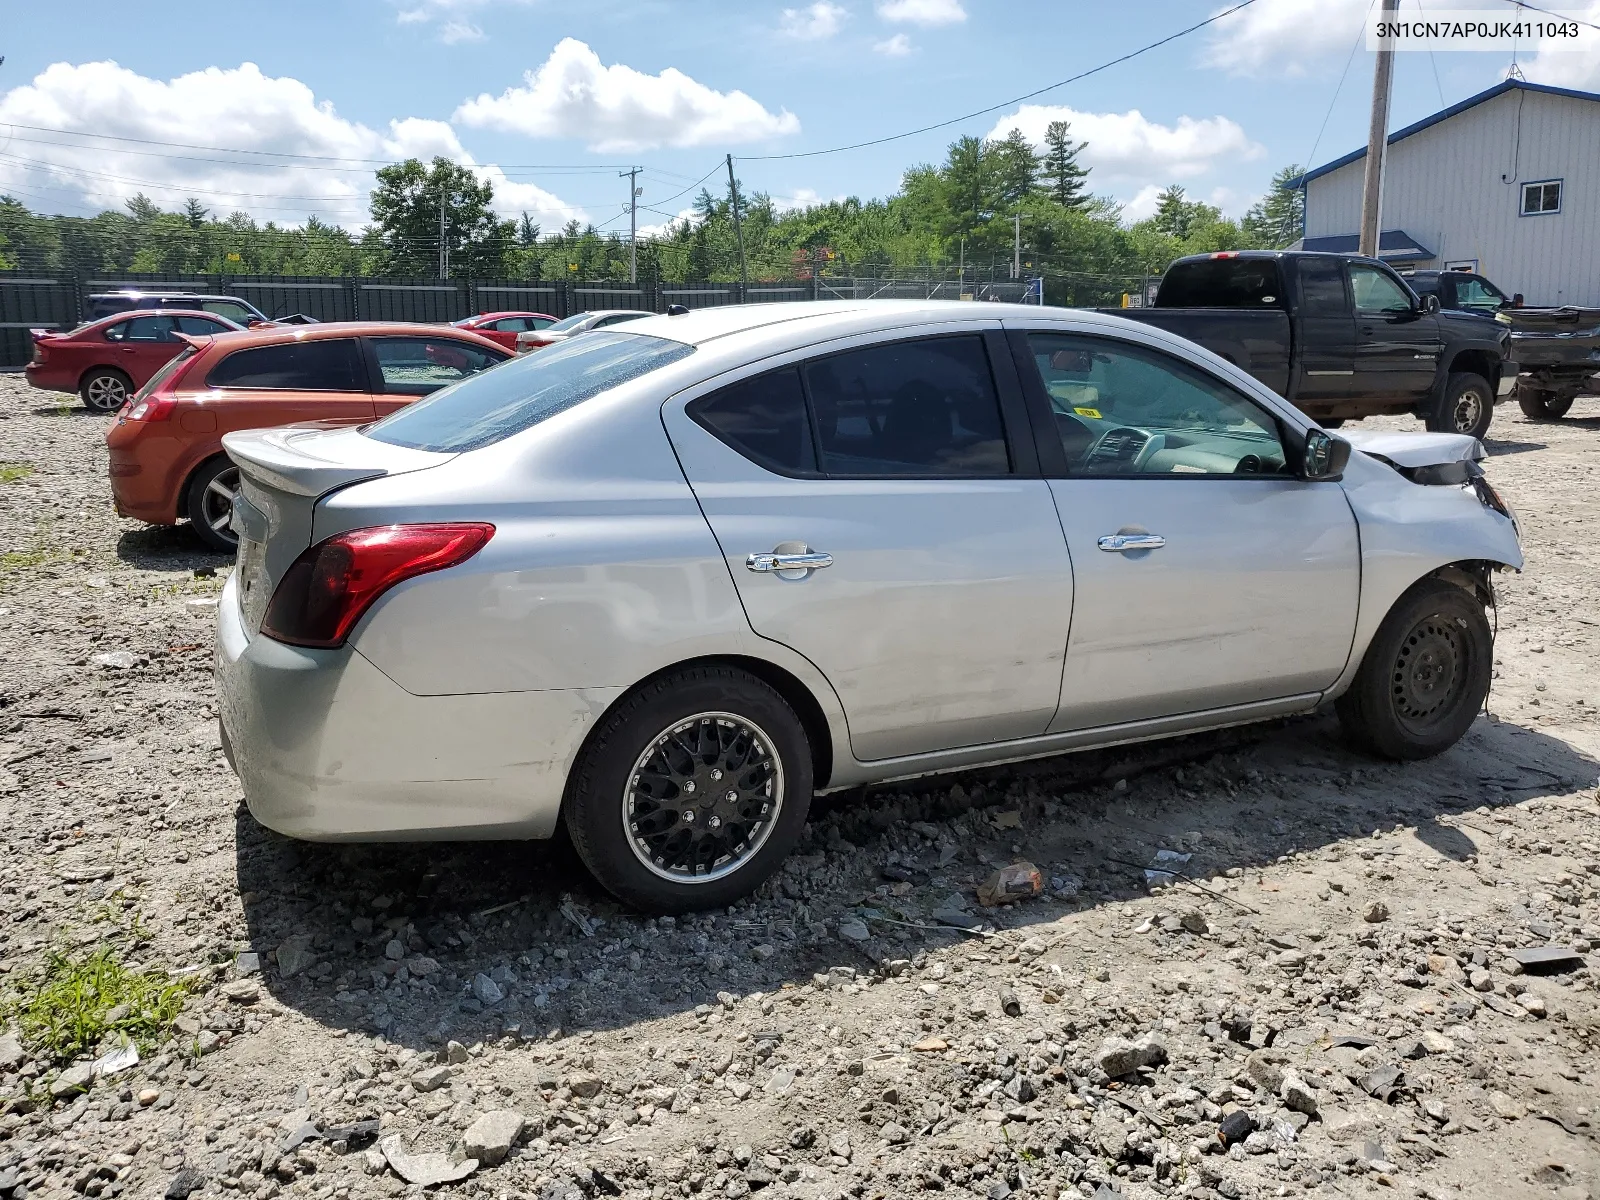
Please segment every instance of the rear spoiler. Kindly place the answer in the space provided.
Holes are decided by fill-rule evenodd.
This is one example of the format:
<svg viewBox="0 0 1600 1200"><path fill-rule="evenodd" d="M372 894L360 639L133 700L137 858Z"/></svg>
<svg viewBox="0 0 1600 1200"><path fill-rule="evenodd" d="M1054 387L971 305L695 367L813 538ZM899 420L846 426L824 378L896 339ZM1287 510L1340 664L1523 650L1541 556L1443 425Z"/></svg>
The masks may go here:
<svg viewBox="0 0 1600 1200"><path fill-rule="evenodd" d="M364 437L353 427L322 429L304 425L268 429L237 431L223 435L223 448L245 476L288 494L316 498L359 481L432 467L454 456L410 449Z"/></svg>

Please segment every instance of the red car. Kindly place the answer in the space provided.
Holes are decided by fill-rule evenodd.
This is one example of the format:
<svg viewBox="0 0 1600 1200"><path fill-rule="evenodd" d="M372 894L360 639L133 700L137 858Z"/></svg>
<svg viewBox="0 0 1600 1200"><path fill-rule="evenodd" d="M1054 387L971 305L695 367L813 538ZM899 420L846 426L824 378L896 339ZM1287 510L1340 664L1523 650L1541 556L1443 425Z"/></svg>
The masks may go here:
<svg viewBox="0 0 1600 1200"><path fill-rule="evenodd" d="M546 314L530 312L495 312L482 314L453 322L454 327L472 331L495 342L508 350L515 351L518 333L542 330L556 323L557 318Z"/></svg>
<svg viewBox="0 0 1600 1200"><path fill-rule="evenodd" d="M95 320L68 332L33 330L34 357L24 370L31 385L48 390L78 393L87 407L100 412L114 412L188 344L179 335L207 336L241 330L245 327L220 315L197 310L138 310Z"/></svg>
<svg viewBox="0 0 1600 1200"><path fill-rule="evenodd" d="M197 535L214 549L232 551L238 543L229 521L240 472L221 450L225 432L305 422L366 424L449 384L513 358L507 351L473 332L432 325L392 322L345 322L288 327L268 325L215 337L186 337L178 347L182 352L128 403L106 433L111 489L118 514L157 524L173 524L188 517Z"/></svg>

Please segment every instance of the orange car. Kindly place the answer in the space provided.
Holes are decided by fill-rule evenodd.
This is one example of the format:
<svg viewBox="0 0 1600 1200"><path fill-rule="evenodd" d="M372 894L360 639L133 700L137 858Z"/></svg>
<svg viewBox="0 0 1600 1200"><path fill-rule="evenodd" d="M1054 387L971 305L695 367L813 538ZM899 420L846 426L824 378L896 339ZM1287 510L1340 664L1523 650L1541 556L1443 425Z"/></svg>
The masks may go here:
<svg viewBox="0 0 1600 1200"><path fill-rule="evenodd" d="M118 513L154 524L174 524L187 517L199 537L213 548L231 552L238 542L229 525L239 472L222 450L221 436L231 431L304 422L366 424L441 387L514 357L481 335L445 326L395 323L353 322L254 329L209 337L183 336L187 346L125 403L107 434L110 482Z"/></svg>

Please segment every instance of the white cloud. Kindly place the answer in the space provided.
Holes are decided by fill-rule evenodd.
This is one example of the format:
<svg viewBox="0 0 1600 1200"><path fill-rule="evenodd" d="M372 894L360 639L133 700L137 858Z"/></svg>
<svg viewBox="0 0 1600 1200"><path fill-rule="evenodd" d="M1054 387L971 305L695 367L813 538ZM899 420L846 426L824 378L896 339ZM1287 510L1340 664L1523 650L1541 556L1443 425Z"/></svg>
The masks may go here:
<svg viewBox="0 0 1600 1200"><path fill-rule="evenodd" d="M233 68L212 67L165 81L144 77L113 62L54 63L29 82L0 95L0 122L76 133L344 160L311 162L249 153L209 153L60 135L15 128L0 136L0 192L15 192L32 208L47 211L95 211L120 207L141 191L165 210L178 210L187 196L197 197L217 215L241 211L282 224L301 224L309 215L354 229L365 222L374 169L382 161L440 155L471 167L495 186L495 208L509 216L525 209L547 224L585 215L537 185L507 179L497 166L478 164L446 122L416 118L393 120L383 132L344 118L297 78L267 76L252 62Z"/></svg>
<svg viewBox="0 0 1600 1200"><path fill-rule="evenodd" d="M875 43L873 49L877 52L888 57L904 57L912 53L913 47L908 36L904 33L897 33L888 39Z"/></svg>
<svg viewBox="0 0 1600 1200"><path fill-rule="evenodd" d="M681 209L675 216L658 223L637 225L637 237L641 240L660 238L672 233L674 225L693 225L702 219L693 207Z"/></svg>
<svg viewBox="0 0 1600 1200"><path fill-rule="evenodd" d="M822 40L830 38L837 34L849 16L848 11L841 6L821 0L803 9L787 8L782 11L778 30L786 36L801 40Z"/></svg>
<svg viewBox="0 0 1600 1200"><path fill-rule="evenodd" d="M1525 74L1529 80L1550 85L1589 90L1600 88L1600 55L1554 49L1555 39L1546 39L1534 56L1523 64ZM1586 10L1566 10L1593 24L1600 24L1600 0L1592 0Z"/></svg>
<svg viewBox="0 0 1600 1200"><path fill-rule="evenodd" d="M1301 75L1316 61L1345 58L1374 0L1273 0L1269 3L1257 3L1212 25L1201 62L1236 74L1258 74Z"/></svg>
<svg viewBox="0 0 1600 1200"><path fill-rule="evenodd" d="M1215 167L1263 157L1266 149L1249 138L1242 127L1227 117L1217 116L1198 119L1181 115L1172 126L1150 121L1136 109L1123 113L1091 113L1055 106L1023 105L1012 115L1001 118L987 136L1002 139L1013 129L1020 129L1035 146L1042 146L1045 130L1052 121L1068 121L1073 139L1087 142L1078 162L1095 170L1089 185L1097 191L1109 183L1164 186L1171 182L1201 175Z"/></svg>
<svg viewBox="0 0 1600 1200"><path fill-rule="evenodd" d="M1160 193L1165 189L1161 186L1152 184L1140 188L1132 198L1122 204L1122 218L1125 222L1132 223L1146 219L1154 215L1158 206Z"/></svg>
<svg viewBox="0 0 1600 1200"><path fill-rule="evenodd" d="M571 137L585 140L593 151L605 153L636 151L663 146L729 145L797 133L800 121L785 109L775 115L742 91L718 92L671 67L653 76L621 64L603 65L597 54L584 43L567 37L556 46L542 66L525 74L525 86L508 88L497 97L485 93L461 103L452 119L461 123L542 137Z"/></svg>
<svg viewBox="0 0 1600 1200"><path fill-rule="evenodd" d="M879 17L887 22L934 26L964 22L968 18L960 0L880 0L877 9Z"/></svg>
<svg viewBox="0 0 1600 1200"><path fill-rule="evenodd" d="M465 42L485 41L485 33L475 24L461 20L451 20L443 24L440 29L440 40L446 44L455 44Z"/></svg>

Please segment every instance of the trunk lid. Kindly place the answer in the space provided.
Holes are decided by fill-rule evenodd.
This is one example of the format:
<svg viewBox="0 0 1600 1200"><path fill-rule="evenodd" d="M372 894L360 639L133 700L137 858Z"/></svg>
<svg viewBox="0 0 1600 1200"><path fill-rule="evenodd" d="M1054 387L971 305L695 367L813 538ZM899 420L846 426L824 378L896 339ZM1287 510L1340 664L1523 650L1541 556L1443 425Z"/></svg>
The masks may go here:
<svg viewBox="0 0 1600 1200"><path fill-rule="evenodd" d="M253 635L258 629L275 586L295 559L312 544L316 505L323 497L360 481L426 469L448 461L453 455L414 450L376 441L351 428L331 429L292 427L232 432L223 436L223 448L240 470L240 486L233 505L232 526L239 538L236 572L246 630Z"/></svg>

